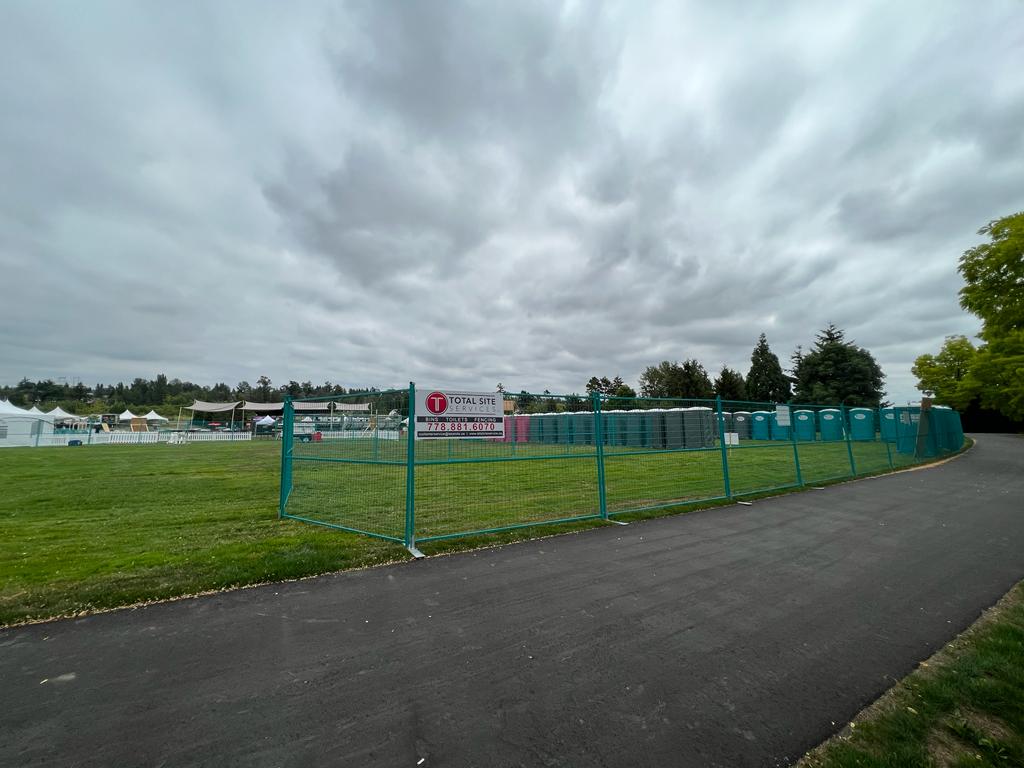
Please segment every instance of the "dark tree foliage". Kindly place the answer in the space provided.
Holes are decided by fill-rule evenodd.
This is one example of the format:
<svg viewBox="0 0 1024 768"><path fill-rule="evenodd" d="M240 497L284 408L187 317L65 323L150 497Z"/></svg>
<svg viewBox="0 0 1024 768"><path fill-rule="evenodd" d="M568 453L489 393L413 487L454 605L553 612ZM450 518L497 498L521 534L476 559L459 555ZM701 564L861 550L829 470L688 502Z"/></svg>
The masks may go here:
<svg viewBox="0 0 1024 768"><path fill-rule="evenodd" d="M801 357L794 372L796 383L795 400L802 403L829 404L878 408L884 395L882 370L869 351L845 340L845 333L831 324L817 335L815 347Z"/></svg>
<svg viewBox="0 0 1024 768"><path fill-rule="evenodd" d="M766 339L766 335L762 332L751 356L751 365L746 378L746 392L749 400L759 402L782 403L789 401L791 397L790 379L785 376L778 358L771 350Z"/></svg>
<svg viewBox="0 0 1024 768"><path fill-rule="evenodd" d="M722 371L714 382L714 386L715 394L727 401L744 401L747 399L746 392L746 384L744 378L739 372L729 368L723 365Z"/></svg>
<svg viewBox="0 0 1024 768"><path fill-rule="evenodd" d="M706 370L700 362L695 359L688 359L681 364L677 362L663 361L656 366L649 366L640 376L641 393L646 397L655 398L677 398L710 399L714 398L714 388Z"/></svg>

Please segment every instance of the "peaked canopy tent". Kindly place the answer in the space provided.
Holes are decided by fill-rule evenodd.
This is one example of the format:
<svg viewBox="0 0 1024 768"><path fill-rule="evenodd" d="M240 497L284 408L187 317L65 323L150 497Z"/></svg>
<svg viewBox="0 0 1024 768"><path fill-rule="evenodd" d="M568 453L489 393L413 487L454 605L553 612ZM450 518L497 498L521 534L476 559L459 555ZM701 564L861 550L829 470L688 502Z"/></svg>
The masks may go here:
<svg viewBox="0 0 1024 768"><path fill-rule="evenodd" d="M36 406L34 404L27 412L33 415L45 415L43 411Z"/></svg>
<svg viewBox="0 0 1024 768"><path fill-rule="evenodd" d="M139 418L128 409L127 409L118 416L119 421L130 421L130 419Z"/></svg>
<svg viewBox="0 0 1024 768"><path fill-rule="evenodd" d="M231 425L232 431L234 430L235 412L243 401L227 402L218 403L214 402L207 402L195 400L191 406L185 406L179 409L179 414L178 423L180 429L181 421L181 410L190 410L191 414L189 424L189 429L192 429L194 417L196 412L209 413L225 413L230 412L231 416Z"/></svg>
<svg viewBox="0 0 1024 768"><path fill-rule="evenodd" d="M46 414L52 417L57 421L85 421L87 417L70 413L57 406Z"/></svg>
<svg viewBox="0 0 1024 768"><path fill-rule="evenodd" d="M144 418L148 421L162 421L166 422L170 420L169 419L160 415L153 410L152 410L141 418Z"/></svg>

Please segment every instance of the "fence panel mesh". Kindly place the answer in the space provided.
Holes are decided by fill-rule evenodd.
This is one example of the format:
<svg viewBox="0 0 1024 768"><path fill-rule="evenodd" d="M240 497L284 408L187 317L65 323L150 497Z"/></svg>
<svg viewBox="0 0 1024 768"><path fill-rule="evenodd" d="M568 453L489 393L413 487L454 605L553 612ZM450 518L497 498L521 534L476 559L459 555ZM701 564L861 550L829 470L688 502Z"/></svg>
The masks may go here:
<svg viewBox="0 0 1024 768"><path fill-rule="evenodd" d="M285 516L403 541L405 528L407 471L405 419L408 415L408 390L390 390L294 401L286 405L282 437L283 449L290 460L290 491L283 495Z"/></svg>
<svg viewBox="0 0 1024 768"><path fill-rule="evenodd" d="M504 438L408 439L411 388L296 401L286 405L282 438L281 515L399 541L413 549L416 543L542 524L601 518L821 483L897 469L960 450L964 442L958 413L946 408L894 407L871 409L836 406L680 399L620 398L600 396L504 394Z"/></svg>

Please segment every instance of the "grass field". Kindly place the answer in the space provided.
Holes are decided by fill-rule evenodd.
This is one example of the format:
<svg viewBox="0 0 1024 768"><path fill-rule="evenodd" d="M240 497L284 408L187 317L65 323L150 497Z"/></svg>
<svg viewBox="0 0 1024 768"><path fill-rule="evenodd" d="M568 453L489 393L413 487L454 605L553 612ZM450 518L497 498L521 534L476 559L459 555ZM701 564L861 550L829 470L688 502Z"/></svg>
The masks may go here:
<svg viewBox="0 0 1024 768"><path fill-rule="evenodd" d="M843 734L810 753L799 764L799 768L901 768L909 766L930 766L956 768L971 767L1024 766L1024 585L1018 585L989 613L863 713Z"/></svg>
<svg viewBox="0 0 1024 768"><path fill-rule="evenodd" d="M240 585L292 578L408 557L396 544L277 518L280 442L95 447L83 449L7 449L0 452L5 491L0 501L0 625ZM565 455L539 460L417 466L417 535L421 537L562 518L584 518L597 512L597 476L588 446L564 446ZM298 462L290 512L307 510L325 520L334 516L402 535L405 466ZM721 454L714 450L679 453L610 451L606 462L608 507L613 513L723 496ZM731 449L730 466L734 494L794 485L796 479L790 443ZM850 475L845 444L814 444L800 447L805 484ZM534 528L492 536L440 542L423 547L429 553L537 536ZM889 468L883 443L854 444L859 473ZM430 451L462 451L481 459L480 451L511 449L477 444L432 445L417 458L431 460ZM589 519L545 532L571 530L601 524ZM367 450L353 446L307 447L318 451ZM376 448L380 453L404 451L397 444ZM563 446L536 446L546 451Z"/></svg>

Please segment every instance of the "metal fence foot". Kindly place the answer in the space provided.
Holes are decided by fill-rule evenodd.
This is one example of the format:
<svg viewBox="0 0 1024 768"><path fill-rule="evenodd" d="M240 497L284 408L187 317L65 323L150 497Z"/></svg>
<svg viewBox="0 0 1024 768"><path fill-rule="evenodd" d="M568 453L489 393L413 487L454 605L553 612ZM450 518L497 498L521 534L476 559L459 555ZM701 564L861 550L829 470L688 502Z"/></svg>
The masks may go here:
<svg viewBox="0 0 1024 768"><path fill-rule="evenodd" d="M605 522L622 526L626 526L630 524L627 522L611 519L606 519Z"/></svg>
<svg viewBox="0 0 1024 768"><path fill-rule="evenodd" d="M419 559L426 558L424 554L414 546L407 546L406 548L415 559Z"/></svg>

